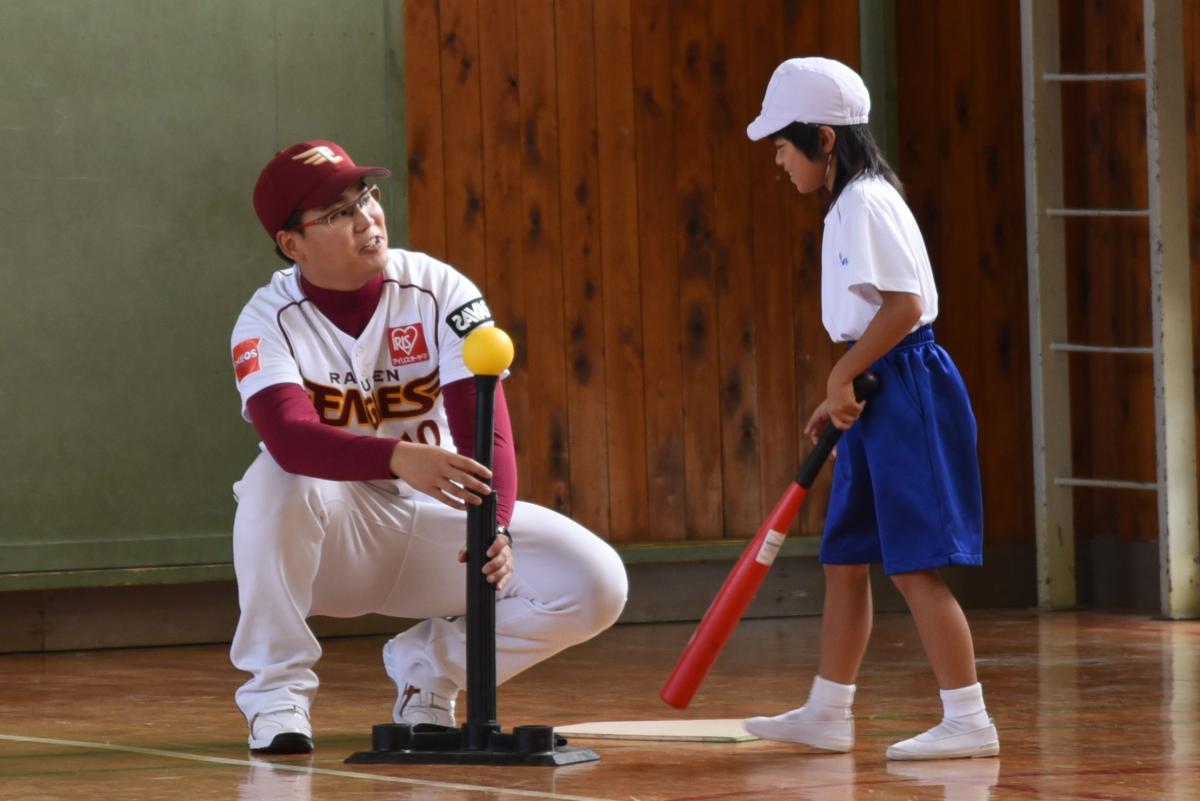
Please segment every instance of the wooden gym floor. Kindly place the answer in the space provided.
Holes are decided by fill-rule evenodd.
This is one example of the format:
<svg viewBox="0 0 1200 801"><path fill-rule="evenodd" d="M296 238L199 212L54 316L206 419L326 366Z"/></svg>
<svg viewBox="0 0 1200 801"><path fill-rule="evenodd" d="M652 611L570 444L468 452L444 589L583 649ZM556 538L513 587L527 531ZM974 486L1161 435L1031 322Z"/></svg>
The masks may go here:
<svg viewBox="0 0 1200 801"><path fill-rule="evenodd" d="M370 725L387 719L394 692L379 663L380 637L330 640L318 669L324 683L313 712L318 751L310 758L251 759L245 748L245 726L231 699L241 676L229 665L224 645L0 657L0 798L5 801L234 799L238 801L616 799L627 801L737 801L762 798L843 801L1043 799L1105 801L1200 799L1200 622L1160 622L1138 614L973 612L982 682L1002 737L1000 758L918 763L887 763L884 747L937 722L937 695L907 615L879 615L859 687L856 749L847 755L806 753L799 747L762 742L722 745L573 741L594 747L602 756L596 763L554 769L357 766L341 764L350 752L368 748ZM591 720L735 717L781 711L801 703L813 669L819 619L795 618L743 622L691 709L681 714L657 699L658 689L693 625L623 625L528 672L500 689L500 718L506 729L524 723L566 724Z"/></svg>

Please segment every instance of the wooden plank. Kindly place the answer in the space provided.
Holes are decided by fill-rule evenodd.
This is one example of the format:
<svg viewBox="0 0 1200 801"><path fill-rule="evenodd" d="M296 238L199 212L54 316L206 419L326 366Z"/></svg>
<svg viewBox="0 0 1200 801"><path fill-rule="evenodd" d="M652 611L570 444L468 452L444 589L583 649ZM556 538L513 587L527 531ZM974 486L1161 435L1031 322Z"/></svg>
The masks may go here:
<svg viewBox="0 0 1200 801"><path fill-rule="evenodd" d="M1119 438L1103 437L1113 466L1108 470L1121 471L1137 480L1155 481L1157 460L1155 421L1154 359L1142 357L1118 357L1112 360L1119 374L1117 386L1126 388L1128 402L1117 402ZM1146 86L1140 82L1117 84L1120 102L1104 104L1114 135L1110 149L1095 167L1103 170L1111 188L1113 202L1141 208L1149 207L1146 130ZM1153 343L1153 326L1149 226L1146 219L1124 219L1113 221L1123 244L1108 254L1113 263L1110 279L1114 282L1113 333L1121 342ZM1119 492L1119 532L1125 540L1158 541L1158 497L1151 493ZM1123 30L1138 31L1138 36L1125 38L1108 56L1118 63L1142 66L1146 62L1142 37L1143 24L1141 4L1118 4L1105 10L1105 32L1113 21L1123 26ZM1101 41L1105 35L1098 29L1090 35ZM1103 389L1111 397L1114 384Z"/></svg>
<svg viewBox="0 0 1200 801"><path fill-rule="evenodd" d="M444 197L443 138L438 8L436 0L410 0L404 4L406 97L407 105L407 160L409 191L409 246L443 259L446 254L446 229Z"/></svg>
<svg viewBox="0 0 1200 801"><path fill-rule="evenodd" d="M1078 157L1086 141L1085 130L1092 125L1087 119L1086 85L1064 85L1060 90L1062 102L1062 139L1073 147L1063 149L1063 203L1076 207L1093 202L1086 197L1086 160ZM1067 329L1073 341L1084 341L1089 337L1086 303L1080 302L1091 295L1086 255L1089 230L1087 220L1071 219L1064 222L1067 298ZM1094 461L1092 454L1095 404L1077 402L1081 393L1091 393L1093 358L1068 357L1069 387L1072 395L1070 412L1072 473L1081 476L1089 475ZM1070 25L1060 23L1061 59L1060 68L1065 72L1082 72L1087 70L1086 53L1087 26L1083 25L1083 0L1061 0L1059 19L1073 21ZM1072 492L1073 541L1084 542L1090 539L1094 528L1091 518L1095 500L1112 500L1112 493L1097 493L1089 489L1077 489Z"/></svg>
<svg viewBox="0 0 1200 801"><path fill-rule="evenodd" d="M912 76L926 69L957 76L933 98L925 93L930 87L901 77L901 111L913 110L901 126L912 132L902 155L914 209L924 229L939 288L941 310L935 326L937 337L955 360L968 386L979 427L979 458L984 487L985 536L989 543L1033 540L1031 432L1029 418L1028 336L1024 314L1013 313L1024 305L1027 292L1024 271L1012 270L1012 264L1024 262L1024 228L1019 204L996 203L995 197L1022 197L1021 172L1004 166L1021 162L1020 120L1004 110L1021 104L1021 86L1005 77L1019 71L1019 19L1016 7L989 6L966 13L964 7L944 5L924 16L899 15L905 22L897 37ZM921 120L928 120L931 115L948 123L934 141L920 132ZM1009 104L982 99L1003 97L1007 93Z"/></svg>
<svg viewBox="0 0 1200 801"><path fill-rule="evenodd" d="M792 277L792 323L795 346L797 410L797 461L812 448L812 441L803 435L803 425L813 410L826 398L828 377L834 364L846 351L846 345L832 343L823 325L820 289L823 221L829 199L824 193L799 197L789 184L793 199L787 206L790 222L787 227ZM859 62L858 14L856 5L783 4L783 30L789 53L818 53L840 60L857 70ZM832 468L821 471L810 491L810 498L797 518L800 531L815 534L823 529L833 473Z"/></svg>
<svg viewBox="0 0 1200 801"><path fill-rule="evenodd" d="M479 61L479 22L475 0L441 0L439 21L443 119L445 191L446 261L482 287L486 285L486 261L483 223L482 130Z"/></svg>
<svg viewBox="0 0 1200 801"><path fill-rule="evenodd" d="M528 494L535 502L568 514L570 510L570 480L565 357L562 345L564 330L559 191L558 120L555 68L555 36L553 7L547 3L523 3L518 28L518 57L522 142L522 193L523 227L521 257L526 276L527 348L530 382L528 443L530 450Z"/></svg>
<svg viewBox="0 0 1200 801"><path fill-rule="evenodd" d="M1026 405L1030 396L1027 325L1011 311L1023 305L1027 290L1024 273L1010 268L1023 259L1024 228L1017 205L997 203L995 197L1021 197L1020 172L1003 167L1021 161L1019 119L1005 112L1000 93L1009 95L1009 108L1019 104L1021 86L1004 77L1019 72L1019 16L1017 8L997 5L966 15L960 7L945 9L939 27L939 40L963 44L948 48L942 60L944 72L963 76L952 92L941 94L942 114L955 121L949 133L951 159L945 163L954 179L943 178L940 204L947 210L941 234L942 262L937 265L943 310L936 325L939 339L955 358L972 398L979 429L979 462L985 490L985 531L988 543L1027 541L1033 539L1033 510L1030 493L1017 489L1032 486L1031 428Z"/></svg>
<svg viewBox="0 0 1200 801"><path fill-rule="evenodd" d="M758 98L748 89L746 78L750 47L745 8L738 3L716 2L709 6L711 94L709 110L713 153L714 261L719 326L718 343L724 533L730 537L751 536L764 517L759 495L761 476L758 452L762 444L758 420L758 386L755 353L757 311L753 285L754 263L751 251L752 220L749 199L754 190L750 183L750 157L767 158L760 148L751 148L744 129L756 112Z"/></svg>
<svg viewBox="0 0 1200 801"><path fill-rule="evenodd" d="M599 253L598 176L594 21L592 0L555 0L555 10L559 125L560 197L566 338L568 422L570 459L571 511L575 520L593 530L605 532L609 529L608 450L604 340L604 296L603 267Z"/></svg>
<svg viewBox="0 0 1200 801"><path fill-rule="evenodd" d="M1021 163L1022 126L1019 117L1008 112L1022 103L1021 84L1007 77L1020 72L1020 18L1018 5L993 4L981 7L970 22L974 56L972 110L978 120L975 166L982 189L975 197L978 227L976 234L980 269L979 304L973 315L980 330L979 356L984 365L971 396L980 430L979 453L982 484L996 490L985 496L985 532L989 543L1032 542L1035 529L1031 490L1033 483L1032 431L1028 403L1031 393L1029 367L1029 328L1024 315L1014 313L1027 299L1027 271L1012 268L1024 260L1025 227L1020 204L996 202L995 198L1017 198L1023 195L1022 171L1003 166ZM957 350L951 353L958 363L973 360L970 353ZM942 269L960 269L962 263Z"/></svg>
<svg viewBox="0 0 1200 801"><path fill-rule="evenodd" d="M1073 407L1091 406L1091 424L1079 434L1090 441L1090 461L1076 466L1081 476L1154 481L1155 447L1152 362L1144 357L1098 356L1075 358L1089 361L1087 391L1075 395ZM1099 344L1149 344L1151 329L1147 221L1134 219L1088 220L1079 257L1086 295L1075 294L1084 323L1082 340ZM1082 205L1123 208L1146 207L1145 89L1141 82L1117 82L1085 87L1083 94L1085 127L1078 124L1073 155L1081 161L1080 184L1068 187L1069 197L1078 197ZM1110 491L1081 492L1076 503L1084 506L1077 528L1084 540L1091 534L1150 540L1157 539L1157 504L1153 494ZM1129 31L1141 31L1141 9L1131 4L1099 4L1085 3L1082 54L1085 69L1134 71L1144 63L1140 36L1110 42L1103 32L1116 24Z"/></svg>
<svg viewBox="0 0 1200 801"><path fill-rule="evenodd" d="M644 353L649 495L650 538L662 540L683 539L686 535L686 509L683 442L679 320L679 274L675 244L676 218L674 205L665 200L674 196L673 125L671 111L670 12L667 0L641 0L632 4L633 57L636 105L635 112L637 139L637 182L639 205L639 254L642 267L642 297L645 326Z"/></svg>
<svg viewBox="0 0 1200 801"><path fill-rule="evenodd" d="M1080 327L1071 329L1071 341L1100 344L1116 344L1112 323L1113 302L1112 249L1119 246L1114 236L1119 229L1106 220L1083 220L1081 250L1067 254L1071 262L1078 260L1081 293L1069 292L1070 305L1079 305ZM1104 207L1110 205L1115 194L1104 173L1101 143L1113 134L1104 127L1111 118L1099 103L1125 93L1125 86L1079 86L1077 90L1082 96L1082 114L1071 128L1064 125L1064 140L1076 144L1068 158L1079 159L1078 183L1065 186L1066 198L1073 205ZM1089 442L1087 461L1074 464L1079 477L1114 477L1103 472L1112 465L1112 449L1108 443L1118 436L1116 389L1120 387L1113 357L1075 356L1073 361L1086 362L1087 385L1073 387L1072 408L1089 407L1090 425L1075 430ZM1121 525L1117 522L1125 508L1118 493L1108 490L1076 491L1077 542L1085 542L1097 536L1120 536ZM1084 3L1079 45L1083 71L1105 69L1113 65L1108 44L1095 36L1105 22L1105 11L1089 1ZM1097 430L1105 430L1105 437L1096 437ZM1101 175L1092 174L1099 167Z"/></svg>
<svg viewBox="0 0 1200 801"><path fill-rule="evenodd" d="M938 35L941 42L953 44L944 51L942 61L944 79L940 82L940 101L947 138L945 170L954 180L943 180L937 191L945 216L945 223L940 232L944 256L937 275L939 289L943 296L936 325L937 337L951 353L979 354L982 331L976 320L981 303L979 280L979 225L976 202L980 182L976 170L978 162L976 147L980 123L975 119L983 100L974 92L972 56L973 48L960 46L969 41L969 26L974 10L958 4L942 4L938 21ZM978 394L983 384L984 364L978 359L965 359L959 368L969 391Z"/></svg>
<svg viewBox="0 0 1200 801"><path fill-rule="evenodd" d="M952 4L940 5L936 30L939 42L948 44L940 59L945 80L940 81L939 101L946 138L943 178L935 191L945 220L940 232L943 261L936 266L939 292L939 316L934 326L938 341L952 354L981 354L988 332L978 322L983 300L981 293L981 273L989 268L981 254L981 231L977 198L984 182L979 173L979 139L991 122L986 117L989 106L978 93L977 50L970 43L974 9ZM987 402L987 364L977 356L956 361L971 397ZM986 444L994 442L995 428L980 429L980 439ZM1015 97L1013 108L1020 107Z"/></svg>
<svg viewBox="0 0 1200 801"><path fill-rule="evenodd" d="M525 278L520 259L522 219L521 190L521 147L517 44L517 9L515 0L491 0L480 5L480 64L484 201L485 223L486 295L496 324L510 334L514 342L515 354L510 376L505 383L505 394L512 421L519 475L527 479L530 475L529 426L529 396L535 385L529 376L525 311Z"/></svg>
<svg viewBox="0 0 1200 801"><path fill-rule="evenodd" d="M760 504L766 510L773 505L798 466L797 441L802 425L811 409L799 410L796 388L796 352L792 314L793 282L789 226L795 216L788 211L797 203L796 191L788 182L778 179L781 173L774 163L771 142L757 142L750 146L750 205L753 223L752 238L754 274L746 278L754 283L755 301L760 313L755 338L761 471ZM781 9L779 3L752 3L745 6L749 27L750 55L746 77L752 108L756 114L766 87L775 67L790 54L784 46Z"/></svg>
<svg viewBox="0 0 1200 801"><path fill-rule="evenodd" d="M674 198L677 208L676 240L678 249L680 314L679 324L683 409L684 462L687 538L713 539L723 537L719 373L712 368L719 360L719 333L713 270L713 162L710 139L695 134L706 130L709 122L708 98L710 75L707 9L705 0L679 0L670 6L671 85L674 170Z"/></svg>
<svg viewBox="0 0 1200 801"><path fill-rule="evenodd" d="M638 257L638 207L632 40L629 1L605 2L595 4L597 135L600 239L604 294L604 342L605 348L610 540L658 539L649 525L643 339L640 263Z"/></svg>

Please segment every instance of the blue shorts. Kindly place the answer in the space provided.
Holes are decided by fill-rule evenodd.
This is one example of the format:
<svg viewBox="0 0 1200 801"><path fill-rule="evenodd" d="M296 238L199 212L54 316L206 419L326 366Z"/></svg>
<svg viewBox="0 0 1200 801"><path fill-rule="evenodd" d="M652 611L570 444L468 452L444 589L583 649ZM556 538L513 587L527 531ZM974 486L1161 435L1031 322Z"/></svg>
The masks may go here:
<svg viewBox="0 0 1200 801"><path fill-rule="evenodd" d="M963 380L947 352L934 342L932 327L926 326L909 335L870 368L880 379L880 389L868 402L861 416L841 437L820 554L823 564L882 563L887 575L958 565L982 564L982 497L976 445L976 424Z"/></svg>

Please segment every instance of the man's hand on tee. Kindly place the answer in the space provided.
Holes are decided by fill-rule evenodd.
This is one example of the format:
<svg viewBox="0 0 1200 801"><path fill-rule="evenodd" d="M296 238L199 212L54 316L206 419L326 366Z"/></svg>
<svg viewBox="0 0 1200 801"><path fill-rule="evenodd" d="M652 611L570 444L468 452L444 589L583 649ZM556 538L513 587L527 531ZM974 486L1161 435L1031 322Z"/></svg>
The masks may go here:
<svg viewBox="0 0 1200 801"><path fill-rule="evenodd" d="M467 504L478 505L482 502L482 497L491 493L490 487L481 480L491 478L491 471L472 459L436 446L400 441L393 450L389 466L393 474L407 483L416 490L436 499L455 509L464 510Z"/></svg>
<svg viewBox="0 0 1200 801"><path fill-rule="evenodd" d="M514 571L514 561L509 539L504 536L497 536L492 543L487 552L488 560L482 568L483 573L487 576L487 581L495 586L496 591L500 591L504 589ZM462 548L459 553L458 560L462 563L466 563L468 559L467 548Z"/></svg>

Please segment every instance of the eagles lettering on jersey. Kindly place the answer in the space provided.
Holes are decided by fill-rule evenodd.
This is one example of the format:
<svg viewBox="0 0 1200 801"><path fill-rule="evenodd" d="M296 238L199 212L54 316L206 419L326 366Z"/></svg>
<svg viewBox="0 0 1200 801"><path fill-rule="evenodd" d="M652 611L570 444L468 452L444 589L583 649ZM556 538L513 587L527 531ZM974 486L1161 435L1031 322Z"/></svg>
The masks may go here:
<svg viewBox="0 0 1200 801"><path fill-rule="evenodd" d="M492 320L491 312L483 298L479 297L465 304L450 312L446 319L447 324L460 337L464 337L481 324Z"/></svg>
<svg viewBox="0 0 1200 801"><path fill-rule="evenodd" d="M425 417L432 411L440 391L439 374L435 372L406 384L377 384L372 392L364 393L356 386L329 386L304 378L304 385L322 422L337 427L361 426L376 429L385 421Z"/></svg>

